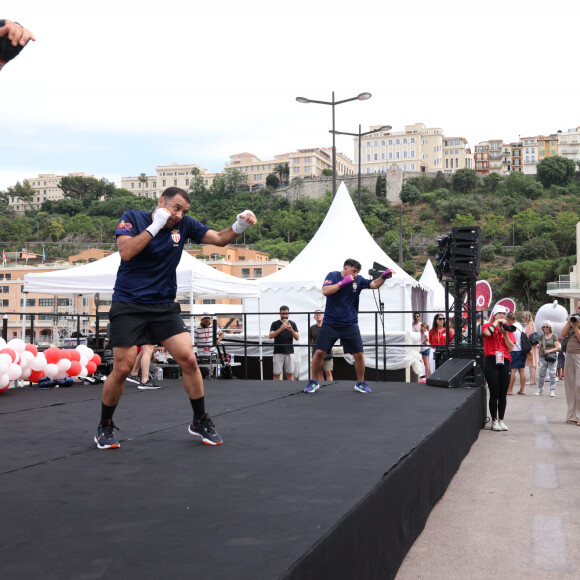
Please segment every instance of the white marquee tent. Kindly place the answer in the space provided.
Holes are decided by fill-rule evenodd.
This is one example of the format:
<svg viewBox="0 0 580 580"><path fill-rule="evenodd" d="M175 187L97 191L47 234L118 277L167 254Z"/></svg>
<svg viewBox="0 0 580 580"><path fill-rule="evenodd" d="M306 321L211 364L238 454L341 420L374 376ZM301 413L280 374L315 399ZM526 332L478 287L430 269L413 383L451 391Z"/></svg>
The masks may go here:
<svg viewBox="0 0 580 580"><path fill-rule="evenodd" d="M120 261L120 254L116 251L114 254L86 265L64 270L45 273L34 273L26 274L24 280L24 293L30 292L63 296L72 295L93 295L98 293L101 299L111 298ZM238 278L216 270L184 251L177 269L178 295L190 294L197 298L235 298L258 297L259 290L256 282Z"/></svg>
<svg viewBox="0 0 580 580"><path fill-rule="evenodd" d="M191 316L204 312L243 312L243 306L233 309L229 304L220 309L220 305L194 305L194 299L214 299L259 297L259 289L256 282L235 277L219 271L202 262L184 251L177 269L177 277L178 295L189 296ZM111 299L121 255L117 252L109 256L86 265L73 268L45 273L34 273L26 274L24 280L24 293L32 293L49 294L59 296L92 296L98 294L101 299ZM26 322L24 316L23 323L23 336ZM193 319L190 323L193 329Z"/></svg>
<svg viewBox="0 0 580 580"><path fill-rule="evenodd" d="M358 214L344 183L342 183L322 224L310 242L296 258L285 268L258 281L260 289L260 301L246 300L246 312L263 313L258 317L248 316L248 334L267 338L271 322L275 320L281 304L289 306L291 313L290 318L296 322L300 335L300 343L306 344L308 339L308 318L306 314L291 314L301 312L312 312L316 309L324 309L325 300L322 293L323 280L329 271L342 270L345 259L354 258L362 264L362 276L370 277L369 272L375 262L394 270L396 274L384 284L380 291L367 290L361 293L359 322L364 342L374 342L375 332L375 314L379 309L380 301L384 304L385 331L388 336L387 343L395 336L400 337L411 330L411 310L426 308L427 293L417 281L403 271L378 245L366 229ZM401 348L396 361L387 368L403 368L413 361L404 355L411 350ZM301 372L307 365L306 357L302 357ZM367 356L368 365L372 366L372 357ZM379 333L382 337L381 323L378 319ZM310 323L314 323L311 316Z"/></svg>
<svg viewBox="0 0 580 580"><path fill-rule="evenodd" d="M429 290L427 301L427 305L425 309L431 313L422 316L423 320L431 325L436 311L445 313L445 287L438 279L434 267L429 259L419 280L421 285ZM453 297L449 294L449 308L452 308L454 302Z"/></svg>

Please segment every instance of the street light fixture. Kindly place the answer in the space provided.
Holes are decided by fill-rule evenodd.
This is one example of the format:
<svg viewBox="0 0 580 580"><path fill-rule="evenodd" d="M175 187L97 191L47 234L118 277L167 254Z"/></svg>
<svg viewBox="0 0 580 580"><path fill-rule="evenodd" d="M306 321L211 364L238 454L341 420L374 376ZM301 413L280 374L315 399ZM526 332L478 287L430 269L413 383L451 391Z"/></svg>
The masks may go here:
<svg viewBox="0 0 580 580"><path fill-rule="evenodd" d="M336 193L336 156L335 133L335 106L344 103L357 100L367 100L371 98L371 93L367 92L361 93L355 97L345 99L335 102L334 91L332 93L332 101L325 101L309 99L304 97L296 97L296 101L305 104L313 103L318 104L331 105L332 109L332 131L333 135L332 158L333 192L333 198Z"/></svg>
<svg viewBox="0 0 580 580"><path fill-rule="evenodd" d="M361 215L361 145L362 137L370 134L382 131L388 131L392 129L392 126L388 125L382 126L378 128L365 132L361 132L361 126L359 123L359 129L358 133L353 133L337 131L329 131L334 134L351 136L358 137L358 186L357 209L359 216Z"/></svg>

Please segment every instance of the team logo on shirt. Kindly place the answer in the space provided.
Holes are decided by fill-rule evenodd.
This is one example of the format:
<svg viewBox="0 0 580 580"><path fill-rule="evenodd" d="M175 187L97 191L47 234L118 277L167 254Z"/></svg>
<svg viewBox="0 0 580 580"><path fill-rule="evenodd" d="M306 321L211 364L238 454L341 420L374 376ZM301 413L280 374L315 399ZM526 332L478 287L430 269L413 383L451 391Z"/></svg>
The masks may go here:
<svg viewBox="0 0 580 580"><path fill-rule="evenodd" d="M180 239L180 234L179 230L176 229L171 231L171 237L172 239L176 244L179 243Z"/></svg>
<svg viewBox="0 0 580 580"><path fill-rule="evenodd" d="M117 227L117 231L128 231L132 229L132 224L123 220L121 220L118 225Z"/></svg>
<svg viewBox="0 0 580 580"><path fill-rule="evenodd" d="M330 285L334 284L331 279L327 279L325 280L323 285Z"/></svg>

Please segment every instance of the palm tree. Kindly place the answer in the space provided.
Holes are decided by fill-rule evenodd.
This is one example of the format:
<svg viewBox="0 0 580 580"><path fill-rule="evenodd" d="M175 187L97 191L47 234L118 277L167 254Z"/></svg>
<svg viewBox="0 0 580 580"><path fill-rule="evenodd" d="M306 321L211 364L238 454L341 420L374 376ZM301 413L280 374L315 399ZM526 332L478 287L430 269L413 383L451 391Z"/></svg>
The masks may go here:
<svg viewBox="0 0 580 580"><path fill-rule="evenodd" d="M285 163L280 163L276 164L274 168L273 173L280 175L280 185L288 185L290 171L288 162L283 162Z"/></svg>

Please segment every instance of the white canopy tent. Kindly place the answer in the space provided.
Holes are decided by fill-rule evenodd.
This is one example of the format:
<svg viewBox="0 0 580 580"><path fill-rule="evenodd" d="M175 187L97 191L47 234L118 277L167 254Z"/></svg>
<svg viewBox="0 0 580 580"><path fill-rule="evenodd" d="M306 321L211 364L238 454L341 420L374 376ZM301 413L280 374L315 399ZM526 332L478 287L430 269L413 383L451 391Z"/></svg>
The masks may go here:
<svg viewBox="0 0 580 580"><path fill-rule="evenodd" d="M431 313L421 317L431 325L436 312L441 312L445 313L445 287L438 279L434 267L429 259L419 280L421 285L429 290L427 298L427 304L425 309ZM449 294L449 308L452 308L454 301L453 297Z"/></svg>
<svg viewBox="0 0 580 580"><path fill-rule="evenodd" d="M411 316L403 311L409 312L415 309L424 309L427 293L421 288L419 283L401 269L378 245L366 229L357 212L345 185L341 183L333 202L322 224L310 242L296 258L285 268L258 281L260 289L260 302L250 299L246 301L246 313L262 313L258 316L248 316L248 334L260 338L267 337L271 323L276 319L281 305L287 305L290 309L290 318L296 322L300 335L300 343L306 344L308 340L308 318L306 314L293 315L292 312L312 312L317 309L324 309L325 299L322 293L323 280L329 271L342 270L345 259L352 258L358 260L362 266L361 274L367 278L375 262L394 270L396 274L384 284L380 291L367 290L361 293L359 323L364 342L374 342L375 335L376 313L381 311L380 302L384 304L384 322L389 341L405 342L411 329ZM418 356L414 357L411 349L390 349L388 369L408 367ZM305 355L300 368L303 377L309 362ZM366 355L369 366L375 365L373 356ZM378 323L378 335L382 336L381 322L379 318ZM391 356L395 350L399 350L395 356ZM303 349L294 349L297 353ZM310 324L315 323L311 317Z"/></svg>
<svg viewBox="0 0 580 580"><path fill-rule="evenodd" d="M117 252L109 256L86 265L73 268L45 273L34 273L26 274L24 280L24 293L35 293L62 296L93 296L98 294L101 299L109 299L112 295L118 269L121 259ZM190 311L193 317L197 311L194 304L194 299L214 299L259 297L259 289L256 282L235 277L219 271L213 268L184 251L177 269L177 295L188 295L190 299ZM198 310L205 311L219 312L219 305L204 305ZM191 320L191 328L193 334L193 320ZM23 336L25 331L23 326Z"/></svg>

